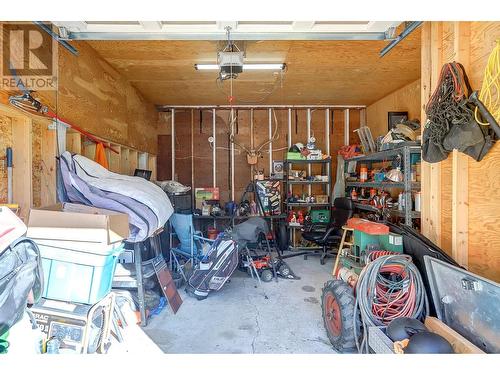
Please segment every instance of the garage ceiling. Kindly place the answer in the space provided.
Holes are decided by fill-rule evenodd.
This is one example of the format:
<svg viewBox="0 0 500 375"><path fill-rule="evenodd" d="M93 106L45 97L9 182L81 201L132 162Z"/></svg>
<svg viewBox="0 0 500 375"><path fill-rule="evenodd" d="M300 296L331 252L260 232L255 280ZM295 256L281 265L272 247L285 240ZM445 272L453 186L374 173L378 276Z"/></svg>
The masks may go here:
<svg viewBox="0 0 500 375"><path fill-rule="evenodd" d="M389 42L382 40L285 40L235 41L245 51L247 63L282 62L287 63L287 71L283 73L264 71L244 72L233 82L233 92L236 104L341 104L368 105L403 86L418 79L420 75L420 31L418 28L383 58L379 57L379 51ZM198 71L193 68L195 63L215 63L217 51L223 46L224 42L212 40L193 41L189 40L88 40L89 44L109 63L126 77L148 100L157 105L228 105L229 81L225 81L222 86L216 84L217 71ZM352 23L353 27L367 27L367 23Z"/></svg>

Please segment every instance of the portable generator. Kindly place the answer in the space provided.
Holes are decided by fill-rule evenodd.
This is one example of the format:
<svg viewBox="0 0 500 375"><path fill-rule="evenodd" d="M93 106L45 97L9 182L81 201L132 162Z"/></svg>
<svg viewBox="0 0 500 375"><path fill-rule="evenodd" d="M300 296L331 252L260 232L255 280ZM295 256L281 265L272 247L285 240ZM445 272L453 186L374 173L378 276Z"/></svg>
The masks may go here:
<svg viewBox="0 0 500 375"><path fill-rule="evenodd" d="M343 234L333 271L333 279L327 282L322 291L322 300L323 322L329 339L336 350L346 353L351 352L356 349L354 330L354 325L359 325L359 318L355 318L355 299L354 292L361 273L367 264L378 258L386 255L403 254L403 236L389 232L389 227L384 224L372 222L358 218L350 218L343 230ZM349 234L350 240L346 241Z"/></svg>
<svg viewBox="0 0 500 375"><path fill-rule="evenodd" d="M42 299L30 309L34 316L38 325L48 340L54 337L60 341L60 348L72 350L80 354L105 353L109 346L110 327L112 322L115 299L114 293L110 293L94 305L77 304L54 300Z"/></svg>
<svg viewBox="0 0 500 375"><path fill-rule="evenodd" d="M402 236L389 232L389 228L383 224L369 222L362 219L353 218L349 221L352 226L352 241L347 248L341 249L341 253L339 257L338 267L335 267L335 276L352 286L357 281L357 276L369 261L377 257L396 253L403 254L403 247Z"/></svg>

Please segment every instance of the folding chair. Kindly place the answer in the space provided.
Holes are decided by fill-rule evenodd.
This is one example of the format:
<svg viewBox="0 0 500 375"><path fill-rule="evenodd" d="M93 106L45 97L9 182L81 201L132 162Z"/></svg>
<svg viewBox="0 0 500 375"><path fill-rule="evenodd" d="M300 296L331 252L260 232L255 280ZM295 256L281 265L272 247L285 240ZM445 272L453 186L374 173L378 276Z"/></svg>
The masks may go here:
<svg viewBox="0 0 500 375"><path fill-rule="evenodd" d="M197 231L194 227L194 222L191 214L186 214L174 213L169 220L170 226L170 262L172 270L174 270L174 264L177 271L181 273L182 277L187 281L184 270L185 266L190 263L193 268L204 256L204 251L205 246L210 247L214 241L203 236L201 231ZM173 246L174 237L176 237L179 243L178 246ZM182 265L179 259L183 261Z"/></svg>

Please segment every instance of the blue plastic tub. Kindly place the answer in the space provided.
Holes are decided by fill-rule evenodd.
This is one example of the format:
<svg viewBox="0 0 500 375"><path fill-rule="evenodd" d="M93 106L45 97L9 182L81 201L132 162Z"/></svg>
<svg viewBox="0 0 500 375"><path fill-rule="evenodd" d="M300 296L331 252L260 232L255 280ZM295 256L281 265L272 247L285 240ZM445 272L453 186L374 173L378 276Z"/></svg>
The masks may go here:
<svg viewBox="0 0 500 375"><path fill-rule="evenodd" d="M41 254L44 277L44 287L43 294L44 298L84 304L93 304L99 301L110 292L118 255L123 249L123 243L98 248L89 244L90 250L82 249L82 243L78 244L77 249L64 247L65 241L51 241L51 245L42 244L37 241Z"/></svg>

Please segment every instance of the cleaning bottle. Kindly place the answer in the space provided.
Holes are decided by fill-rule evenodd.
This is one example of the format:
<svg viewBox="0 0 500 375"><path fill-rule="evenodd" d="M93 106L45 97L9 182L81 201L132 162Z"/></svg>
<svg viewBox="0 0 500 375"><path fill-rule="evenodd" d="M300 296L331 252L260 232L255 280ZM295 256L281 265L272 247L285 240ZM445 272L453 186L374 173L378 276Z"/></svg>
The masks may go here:
<svg viewBox="0 0 500 375"><path fill-rule="evenodd" d="M353 188L351 192L351 199L353 200L357 200L357 193L355 188Z"/></svg>

